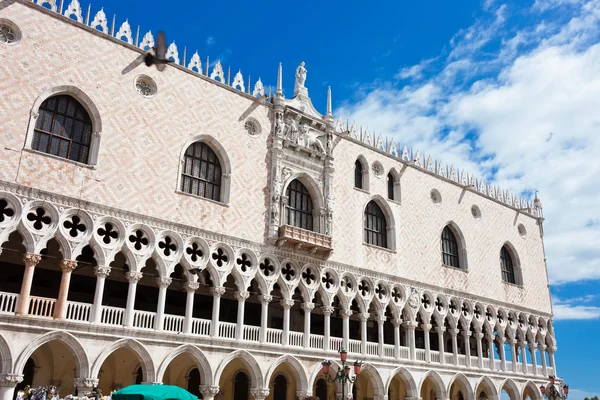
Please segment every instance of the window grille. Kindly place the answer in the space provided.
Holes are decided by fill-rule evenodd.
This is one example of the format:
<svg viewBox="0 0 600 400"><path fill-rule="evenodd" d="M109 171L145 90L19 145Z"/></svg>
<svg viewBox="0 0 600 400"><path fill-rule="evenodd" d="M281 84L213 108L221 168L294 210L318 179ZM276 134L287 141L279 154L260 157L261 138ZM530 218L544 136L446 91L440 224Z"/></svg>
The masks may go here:
<svg viewBox="0 0 600 400"><path fill-rule="evenodd" d="M287 214L287 224L293 226L312 231L313 229L313 206L310 194L304 185L299 180L293 180L289 185L286 191L286 196L288 197Z"/></svg>
<svg viewBox="0 0 600 400"><path fill-rule="evenodd" d="M222 172L219 160L215 152L206 144L202 142L196 142L189 146L185 153L181 185L181 190L187 193L217 201L221 201L221 186Z"/></svg>
<svg viewBox="0 0 600 400"><path fill-rule="evenodd" d="M516 284L515 274L514 269L513 261L509 251L504 245L501 250L501 254L500 259L501 263L502 277L503 281L509 283Z"/></svg>
<svg viewBox="0 0 600 400"><path fill-rule="evenodd" d="M449 266L453 267L458 268L460 267L459 260L459 255L458 244L455 236L450 227L446 226L443 231L441 240L442 242L442 254L443 264Z"/></svg>
<svg viewBox="0 0 600 400"><path fill-rule="evenodd" d="M84 107L70 95L58 95L46 99L39 108L39 115L36 122L32 143L32 149L81 163L88 163L92 134L92 124L91 119Z"/></svg>
<svg viewBox="0 0 600 400"><path fill-rule="evenodd" d="M387 248L387 225L385 215L379 206L374 201L370 201L365 209L364 222L364 239L366 243L385 248Z"/></svg>

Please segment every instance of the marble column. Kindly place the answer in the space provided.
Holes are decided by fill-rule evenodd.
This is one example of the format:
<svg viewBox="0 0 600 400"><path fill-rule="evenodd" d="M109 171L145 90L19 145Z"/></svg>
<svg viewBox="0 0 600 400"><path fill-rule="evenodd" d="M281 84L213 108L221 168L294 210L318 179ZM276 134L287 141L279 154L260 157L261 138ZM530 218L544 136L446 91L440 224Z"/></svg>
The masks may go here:
<svg viewBox="0 0 600 400"><path fill-rule="evenodd" d="M360 320L361 336L361 354L366 357L367 351L367 322L370 315L369 313L359 313L358 315Z"/></svg>
<svg viewBox="0 0 600 400"><path fill-rule="evenodd" d="M557 376L557 371L555 363L555 359L554 355L557 349L557 346L553 346L550 346L548 350L549 359L549 363L550 365L553 369L553 375Z"/></svg>
<svg viewBox="0 0 600 400"><path fill-rule="evenodd" d="M273 300L271 295L260 295L259 298L261 302L261 326L259 338L260 343L265 343L267 336L268 312L269 303Z"/></svg>
<svg viewBox="0 0 600 400"><path fill-rule="evenodd" d="M102 309L102 305L105 282L106 277L110 274L112 268L105 266L97 266L93 269L96 276L96 283L94 299L94 303L92 308L92 312L90 322L97 324L101 323Z"/></svg>
<svg viewBox="0 0 600 400"><path fill-rule="evenodd" d="M23 279L20 293L16 309L16 315L27 315L29 311L30 295L31 289L35 268L41 260L41 255L38 254L26 253L23 258L24 263L25 267Z"/></svg>
<svg viewBox="0 0 600 400"><path fill-rule="evenodd" d="M195 292L199 287L199 282L186 282L185 289L187 293L186 300L186 304L184 324L184 333L188 335L192 333L193 317L193 313Z"/></svg>
<svg viewBox="0 0 600 400"><path fill-rule="evenodd" d="M395 359L400 359L400 327L402 323L403 322L399 319L395 318L393 321L394 331Z"/></svg>
<svg viewBox="0 0 600 400"><path fill-rule="evenodd" d="M386 320L386 316L384 315L378 315L377 321L378 325L378 353L379 357L384 357L384 324Z"/></svg>
<svg viewBox="0 0 600 400"><path fill-rule="evenodd" d="M313 302L304 302L301 307L304 312L304 345L303 343L304 348L310 348L310 339L311 331L310 333L311 317L311 313L315 306Z"/></svg>
<svg viewBox="0 0 600 400"><path fill-rule="evenodd" d="M470 347L470 343L471 331L470 330L467 330L463 331L463 338L465 350L465 366L467 367L471 367L471 362L470 358L471 356Z"/></svg>
<svg viewBox="0 0 600 400"><path fill-rule="evenodd" d="M236 329L236 341L244 341L244 330L245 306L245 302L249 297L249 292L245 290L243 291L237 291L234 295L238 302L237 318Z"/></svg>
<svg viewBox="0 0 600 400"><path fill-rule="evenodd" d="M488 342L488 353L489 361L490 365L489 366L492 371L495 371L495 366L494 347L493 343L494 339L494 335L492 334L487 334L486 338Z"/></svg>
<svg viewBox="0 0 600 400"><path fill-rule="evenodd" d="M484 334L480 331L476 331L475 334L477 350L478 364L479 369L483 369L483 359L482 344L482 340L484 336Z"/></svg>
<svg viewBox="0 0 600 400"><path fill-rule="evenodd" d="M199 390L200 392L203 396L203 400L214 400L215 396L219 393L221 387L217 386L207 385L200 385Z"/></svg>
<svg viewBox="0 0 600 400"><path fill-rule="evenodd" d="M67 312L67 302L70 283L71 275L74 270L77 266L77 262L74 260L61 260L60 266L62 273L60 287L54 315L54 319L65 319Z"/></svg>
<svg viewBox="0 0 600 400"><path fill-rule="evenodd" d="M346 351L349 351L349 319L353 312L352 311L352 310L347 309L349 310L342 310L341 312L342 316L343 328L343 346Z"/></svg>
<svg viewBox="0 0 600 400"><path fill-rule="evenodd" d="M429 334L432 327L432 325L430 324L422 324L421 326L424 332L425 352L425 361L427 362L431 362L430 343L430 338Z"/></svg>
<svg viewBox="0 0 600 400"><path fill-rule="evenodd" d="M219 337L219 327L220 305L220 300L222 296L225 292L225 288L221 286L211 287L210 292L213 296L212 318L211 323L211 337Z"/></svg>
<svg viewBox="0 0 600 400"><path fill-rule="evenodd" d="M129 271L131 272L127 272L126 276L129 282L127 301L126 305L125 318L125 327L133 327L134 317L135 310L134 310L136 295L137 284L142 277L144 275L140 272Z"/></svg>
<svg viewBox="0 0 600 400"><path fill-rule="evenodd" d="M527 374L527 369L526 350L526 342L522 340L521 339L518 343L518 344L520 348L521 355L522 371L525 374Z"/></svg>
<svg viewBox="0 0 600 400"><path fill-rule="evenodd" d="M529 342L529 348L532 360L533 369L532 374L537 375L537 362L536 353L537 349L535 343L533 342Z"/></svg>
<svg viewBox="0 0 600 400"><path fill-rule="evenodd" d="M440 328L439 326L435 328L438 334L439 351L440 355L440 364L445 364L445 348L444 333L446 329L446 328L442 326Z"/></svg>
<svg viewBox="0 0 600 400"><path fill-rule="evenodd" d="M542 365L542 374L543 376L547 376L547 369L546 358L545 353L546 347L544 344L540 344L539 347Z"/></svg>
<svg viewBox="0 0 600 400"><path fill-rule="evenodd" d="M452 339L453 355L453 363L454 365L458 365L458 355L457 336L460 330L456 329L450 329L451 339Z"/></svg>
<svg viewBox="0 0 600 400"><path fill-rule="evenodd" d="M330 350L330 317L334 310L335 309L331 306L324 306L323 305L322 310L324 317L324 350L326 351Z"/></svg>
<svg viewBox="0 0 600 400"><path fill-rule="evenodd" d="M516 339L510 339L509 342L511 352L512 368L512 372L517 372L517 364L516 347L516 343L517 343Z"/></svg>
<svg viewBox="0 0 600 400"><path fill-rule="evenodd" d="M416 349L415 332L415 328L417 327L418 323L415 321L408 321L404 323L406 328L407 328L409 345L409 356L411 360L415 360L416 358Z"/></svg>
<svg viewBox="0 0 600 400"><path fill-rule="evenodd" d="M506 371L506 367L505 346L505 338L503 335L499 335L498 338L499 343L498 344L500 356L501 365L501 369L502 371Z"/></svg>
<svg viewBox="0 0 600 400"><path fill-rule="evenodd" d="M0 400L13 400L15 394L14 392L17 385L23 381L23 375L13 374L5 374L0 376Z"/></svg>
<svg viewBox="0 0 600 400"><path fill-rule="evenodd" d="M293 306L294 302L292 299L281 299L281 305L283 309L283 328L282 345L286 347L289 343L289 337L290 315L290 308Z"/></svg>
<svg viewBox="0 0 600 400"><path fill-rule="evenodd" d="M157 305L157 309L154 329L161 332L164 328L164 311L166 299L166 294L168 286L172 283L172 279L168 277L161 277L156 279L157 284L159 288L159 292Z"/></svg>

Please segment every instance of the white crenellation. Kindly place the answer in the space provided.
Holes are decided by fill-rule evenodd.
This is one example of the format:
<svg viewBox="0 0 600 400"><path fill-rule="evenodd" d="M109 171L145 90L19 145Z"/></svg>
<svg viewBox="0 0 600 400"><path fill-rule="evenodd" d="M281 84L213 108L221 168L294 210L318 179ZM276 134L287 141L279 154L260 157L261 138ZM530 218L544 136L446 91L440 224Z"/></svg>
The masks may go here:
<svg viewBox="0 0 600 400"><path fill-rule="evenodd" d="M234 76L234 80L232 85L230 86L243 92L245 91L245 87L242 72L241 74L241 70L238 70L238 73Z"/></svg>
<svg viewBox="0 0 600 400"><path fill-rule="evenodd" d="M363 142L368 145L370 146L374 146L373 145L370 133L369 134L368 128L366 128L363 137Z"/></svg>
<svg viewBox="0 0 600 400"><path fill-rule="evenodd" d="M335 127L335 131L340 134L345 132L346 130L344 127L344 122L341 116L340 116L337 121Z"/></svg>
<svg viewBox="0 0 600 400"><path fill-rule="evenodd" d="M380 133L378 137L376 142L375 147L379 150L385 151L386 149L384 145L382 134Z"/></svg>
<svg viewBox="0 0 600 400"><path fill-rule="evenodd" d="M212 72L210 76L211 79L216 80L217 77L221 83L225 83L224 71L219 59L217 61L213 68Z"/></svg>
<svg viewBox="0 0 600 400"><path fill-rule="evenodd" d="M191 58L189 63L187 67L188 69L193 71L195 69L197 73L202 73L201 59L197 51L196 51L194 55Z"/></svg>
<svg viewBox="0 0 600 400"><path fill-rule="evenodd" d="M81 23L83 23L83 19L81 6L78 0L72 0L67 9L64 13L64 17L65 16L69 18L73 15L75 16L77 21Z"/></svg>
<svg viewBox="0 0 600 400"><path fill-rule="evenodd" d="M43 6L46 4L47 4L51 7L50 9L55 12L59 11L56 3L56 0L37 0L34 2L38 5Z"/></svg>
<svg viewBox="0 0 600 400"><path fill-rule="evenodd" d="M139 48L143 50L149 50L153 48L155 44L154 38L152 32L148 31L144 36L141 43L140 42Z"/></svg>
<svg viewBox="0 0 600 400"><path fill-rule="evenodd" d="M166 54L165 58L170 59L175 63L179 65L180 61L177 47L174 40L169 46L166 53Z"/></svg>
<svg viewBox="0 0 600 400"><path fill-rule="evenodd" d="M255 98L256 97L264 96L265 92L264 91L264 87L260 77L259 78L255 84L254 87L252 94Z"/></svg>
<svg viewBox="0 0 600 400"><path fill-rule="evenodd" d="M401 156L401 159L404 161L409 162L411 158L410 157L408 149L406 145L404 145Z"/></svg>
<svg viewBox="0 0 600 400"><path fill-rule="evenodd" d="M350 129L350 136L355 139L358 140L359 140L359 137L357 128L355 123L354 121Z"/></svg>
<svg viewBox="0 0 600 400"><path fill-rule="evenodd" d="M108 34L107 16L106 15L102 7L96 14L90 25L91 28L97 29L98 26L100 26L102 32L106 34Z"/></svg>
<svg viewBox="0 0 600 400"><path fill-rule="evenodd" d="M127 43L132 44L133 44L133 42L132 33L130 25L127 19L120 27L115 37L116 38L120 40L124 40L121 38L125 37Z"/></svg>

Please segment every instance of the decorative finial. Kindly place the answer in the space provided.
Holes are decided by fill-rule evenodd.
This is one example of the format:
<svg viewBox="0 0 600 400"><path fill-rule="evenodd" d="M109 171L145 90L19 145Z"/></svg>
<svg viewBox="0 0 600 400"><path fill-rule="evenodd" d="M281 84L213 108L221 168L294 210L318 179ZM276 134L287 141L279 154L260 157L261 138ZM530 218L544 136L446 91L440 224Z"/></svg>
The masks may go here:
<svg viewBox="0 0 600 400"><path fill-rule="evenodd" d="M331 117L333 117L332 110L332 103L331 92L331 88L332 87L328 86L327 99L327 107L326 116Z"/></svg>
<svg viewBox="0 0 600 400"><path fill-rule="evenodd" d="M283 94L282 89L282 64L280 61L278 69L277 86L276 91L276 95L281 95Z"/></svg>

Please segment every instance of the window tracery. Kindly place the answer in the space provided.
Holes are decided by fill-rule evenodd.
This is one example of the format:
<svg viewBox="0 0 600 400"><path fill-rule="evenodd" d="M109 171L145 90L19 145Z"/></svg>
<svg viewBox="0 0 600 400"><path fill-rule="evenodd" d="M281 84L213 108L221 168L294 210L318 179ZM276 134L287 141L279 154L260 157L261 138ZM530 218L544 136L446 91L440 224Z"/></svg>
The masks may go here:
<svg viewBox="0 0 600 400"><path fill-rule="evenodd" d="M304 185L296 179L291 182L287 187L286 194L288 201L286 208L287 219L286 222L289 225L308 230L313 231L313 204L310 194Z"/></svg>
<svg viewBox="0 0 600 400"><path fill-rule="evenodd" d="M364 216L364 239L365 243L374 245L379 247L388 248L387 231L387 225L386 218L381 208L377 205L375 201L370 201L367 205Z"/></svg>
<svg viewBox="0 0 600 400"><path fill-rule="evenodd" d="M181 189L183 192L217 201L221 201L221 191L222 171L220 162L215 152L204 142L194 142L187 149L184 156L184 166L182 174Z"/></svg>

